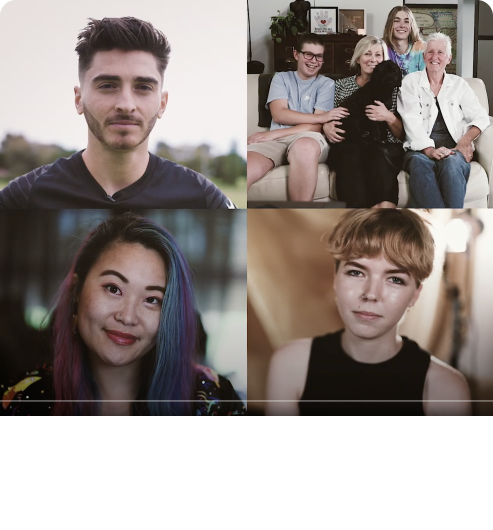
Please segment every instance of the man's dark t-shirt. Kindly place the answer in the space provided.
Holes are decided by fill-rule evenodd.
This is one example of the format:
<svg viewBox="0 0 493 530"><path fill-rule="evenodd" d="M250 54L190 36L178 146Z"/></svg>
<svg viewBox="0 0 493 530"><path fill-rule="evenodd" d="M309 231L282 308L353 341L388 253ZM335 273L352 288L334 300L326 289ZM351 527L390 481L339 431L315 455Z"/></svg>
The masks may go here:
<svg viewBox="0 0 493 530"><path fill-rule="evenodd" d="M4 189L0 190L0 208L48 208L52 209L85 208L96 208L100 209L133 207L134 208L174 208L209 209L222 208L234 209L235 205L210 181L197 172L151 154L147 168L143 176L132 184L117 192L113 196L109 196L89 172L84 162L81 151L68 158L61 158L53 163L36 169L11 181Z"/></svg>

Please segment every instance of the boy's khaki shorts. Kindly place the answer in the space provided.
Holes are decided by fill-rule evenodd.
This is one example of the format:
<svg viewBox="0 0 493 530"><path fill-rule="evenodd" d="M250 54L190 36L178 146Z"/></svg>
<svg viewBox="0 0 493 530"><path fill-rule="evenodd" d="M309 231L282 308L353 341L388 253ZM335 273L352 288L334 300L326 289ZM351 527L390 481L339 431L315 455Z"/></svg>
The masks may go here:
<svg viewBox="0 0 493 530"><path fill-rule="evenodd" d="M319 158L319 163L325 163L327 159L329 148L328 144L324 136L320 133L312 132L311 131L290 135L279 139L251 144L247 147L247 151L257 152L270 159L274 162L275 167L289 164L287 158L289 151L296 140L303 137L312 138L318 142L321 150Z"/></svg>

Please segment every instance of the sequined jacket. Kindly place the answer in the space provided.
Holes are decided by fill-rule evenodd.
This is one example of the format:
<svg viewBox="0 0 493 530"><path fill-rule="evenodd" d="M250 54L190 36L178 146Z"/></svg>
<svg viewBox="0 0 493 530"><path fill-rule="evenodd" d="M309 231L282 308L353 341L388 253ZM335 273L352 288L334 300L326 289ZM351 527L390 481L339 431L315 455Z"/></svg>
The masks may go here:
<svg viewBox="0 0 493 530"><path fill-rule="evenodd" d="M51 415L54 397L52 378L52 369L46 365L41 368L26 374L25 378L11 386L3 385L2 407L0 409L0 414L9 415L26 415L46 416ZM236 393L229 380L221 376L211 369L204 366L197 365L196 386L195 394L194 411L196 415L242 415L246 413L246 408Z"/></svg>

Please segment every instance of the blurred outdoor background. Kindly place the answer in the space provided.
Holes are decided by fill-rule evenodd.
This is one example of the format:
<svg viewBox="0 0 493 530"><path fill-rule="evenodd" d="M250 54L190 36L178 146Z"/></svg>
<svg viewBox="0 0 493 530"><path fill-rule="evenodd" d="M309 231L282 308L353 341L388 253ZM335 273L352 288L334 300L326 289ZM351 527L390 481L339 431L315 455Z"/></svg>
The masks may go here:
<svg viewBox="0 0 493 530"><path fill-rule="evenodd" d="M47 334L47 313L76 253L87 233L105 219L118 213L110 210L54 210L26 211L0 210L0 382L4 382L51 360L51 351ZM246 250L246 211L215 210L211 211L176 210L134 210L134 212L151 219L171 232L182 249L193 271L197 302L206 336L205 355L201 362L229 378L242 399L246 399L246 275L247 271Z"/></svg>
<svg viewBox="0 0 493 530"><path fill-rule="evenodd" d="M199 172L211 180L240 208L246 208L246 160L238 154L236 143L233 142L228 153L224 155L214 156L212 146L207 144L195 146L186 145L174 147L163 142L158 142L153 153L159 156L173 161ZM36 168L53 162L61 157L68 157L77 151L67 150L58 145L47 145L30 142L23 136L7 134L0 144L0 189L7 185L9 181Z"/></svg>
<svg viewBox="0 0 493 530"><path fill-rule="evenodd" d="M246 208L246 87L243 60L246 28L245 5L241 2L218 0L163 3L159 0L87 0L75 7L73 3L62 0L14 0L0 5L0 69L3 81L0 86L0 186L34 168L85 148L87 143L87 126L84 117L76 114L73 87L79 85L75 48L78 34L87 24L87 18L132 16L149 21L166 35L172 48L169 64L164 76L164 89L169 95L167 110L150 135L149 150L200 172L215 182L237 206Z"/></svg>

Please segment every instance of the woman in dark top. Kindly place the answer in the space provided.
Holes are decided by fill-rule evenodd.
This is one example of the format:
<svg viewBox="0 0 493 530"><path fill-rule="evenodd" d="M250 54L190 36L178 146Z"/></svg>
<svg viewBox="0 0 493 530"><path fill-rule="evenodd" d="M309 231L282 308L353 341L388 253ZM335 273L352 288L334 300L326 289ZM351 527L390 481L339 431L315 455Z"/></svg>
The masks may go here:
<svg viewBox="0 0 493 530"><path fill-rule="evenodd" d="M3 397L2 408L13 414L93 415L159 415L232 414L244 412L244 407L228 381L206 368L195 364L198 320L190 269L178 245L168 232L151 221L131 214L126 214L102 223L90 233L77 254L71 268L60 289L52 323L54 359L53 371L48 367L30 374L21 382L7 389Z"/></svg>
<svg viewBox="0 0 493 530"><path fill-rule="evenodd" d="M335 259L336 269L334 285L338 310L346 328L336 333L314 338L297 340L286 345L275 353L271 362L268 381L268 414L382 415L387 414L470 414L469 389L462 374L429 355L414 342L398 335L398 325L406 311L416 303L422 289L422 282L432 273L434 254L434 242L430 232L416 212L408 210L379 209L375 210L353 210L343 216L329 238L329 250ZM443 404L442 400L458 400Z"/></svg>
<svg viewBox="0 0 493 530"><path fill-rule="evenodd" d="M355 143L345 139L345 131L341 128L342 122L335 120L324 125L323 130L331 144L328 159L329 168L336 170L336 188L338 200L345 201L348 208L383 207L396 207L398 200L398 188L397 177L402 168L403 150L402 145L403 129L402 122L397 113L397 88L394 93L390 110L381 101L368 106L366 113L371 120L387 123L387 138L378 144L367 144L363 141ZM376 65L385 60L384 45L382 39L372 36L366 36L357 43L350 65L358 70L356 75L336 81L334 107L344 108L343 101L368 82Z"/></svg>

